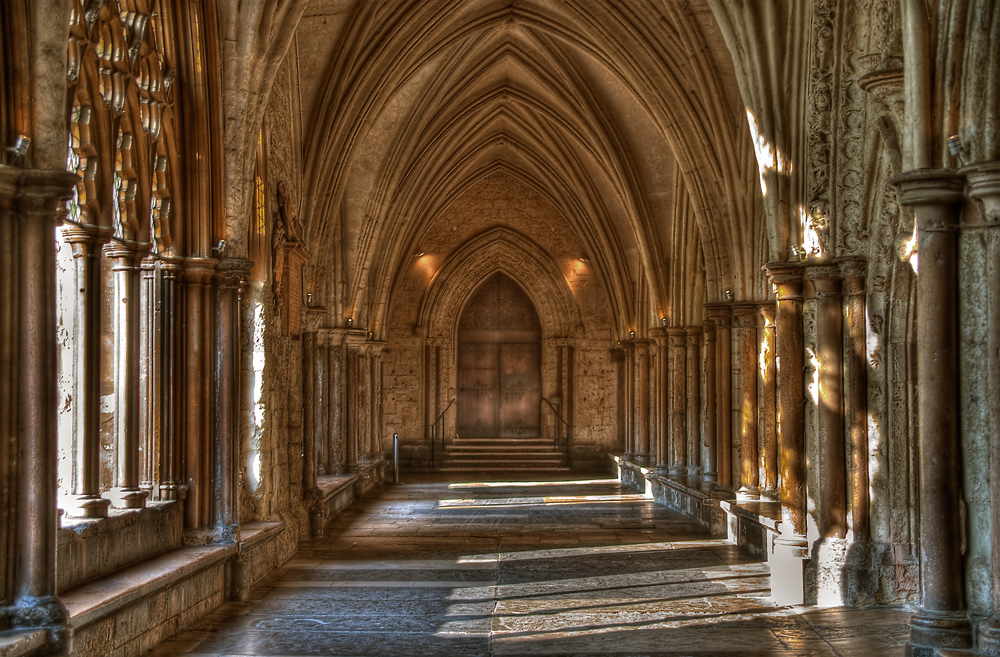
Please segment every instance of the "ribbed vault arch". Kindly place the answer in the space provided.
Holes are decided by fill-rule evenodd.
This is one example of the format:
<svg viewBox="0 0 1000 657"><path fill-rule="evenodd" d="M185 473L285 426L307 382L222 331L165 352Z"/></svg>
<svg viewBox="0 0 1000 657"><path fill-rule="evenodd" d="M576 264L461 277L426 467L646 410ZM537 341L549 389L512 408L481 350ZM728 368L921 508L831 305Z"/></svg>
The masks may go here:
<svg viewBox="0 0 1000 657"><path fill-rule="evenodd" d="M544 338L571 338L581 329L581 318L572 293L559 268L549 255L530 239L508 228L496 227L480 234L468 241L444 262L434 277L419 307L417 329L425 337L453 340L462 310L483 281L498 272L502 272L521 286L537 309Z"/></svg>

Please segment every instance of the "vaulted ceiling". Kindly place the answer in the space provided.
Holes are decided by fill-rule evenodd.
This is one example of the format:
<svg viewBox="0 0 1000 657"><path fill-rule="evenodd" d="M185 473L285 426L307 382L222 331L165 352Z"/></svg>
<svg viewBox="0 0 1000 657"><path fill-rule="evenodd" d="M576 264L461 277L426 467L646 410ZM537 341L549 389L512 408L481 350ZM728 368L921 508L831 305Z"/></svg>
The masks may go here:
<svg viewBox="0 0 1000 657"><path fill-rule="evenodd" d="M317 269L337 282L328 291L329 307L377 308L393 286L375 283L394 280L442 209L483 177L502 171L535 188L558 210L577 236L610 296L627 297L645 289L651 314L680 313L678 289L704 267L709 297L729 288L747 289L754 284L751 254L762 238L752 185L756 166L730 57L705 0L589 0L581 3L550 0L388 0L311 0L300 22L289 57L295 57L303 131L303 216Z"/></svg>

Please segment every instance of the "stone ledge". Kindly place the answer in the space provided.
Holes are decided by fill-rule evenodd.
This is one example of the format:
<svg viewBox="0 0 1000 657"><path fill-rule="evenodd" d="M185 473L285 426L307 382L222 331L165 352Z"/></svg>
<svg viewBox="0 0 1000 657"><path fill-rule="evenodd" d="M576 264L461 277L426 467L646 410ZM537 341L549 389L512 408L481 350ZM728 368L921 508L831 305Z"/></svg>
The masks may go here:
<svg viewBox="0 0 1000 657"><path fill-rule="evenodd" d="M669 475L654 472L645 466L628 461L621 457L614 457L620 479L623 484L641 490L656 501L677 511L696 522L711 533L713 537L727 537L727 516L720 506L721 500L733 496L730 492L720 490L713 479L704 476L682 475Z"/></svg>
<svg viewBox="0 0 1000 657"><path fill-rule="evenodd" d="M48 646L48 630L15 630L0 632L0 657L26 657L32 655Z"/></svg>
<svg viewBox="0 0 1000 657"><path fill-rule="evenodd" d="M237 554L237 545L207 545L179 549L79 587L60 596L69 611L71 628L77 630L118 612L140 600L179 583L195 574Z"/></svg>
<svg viewBox="0 0 1000 657"><path fill-rule="evenodd" d="M773 551L773 538L781 535L781 507L780 502L753 500L724 500L720 504L727 517L728 538L733 543L754 556L764 558L769 557Z"/></svg>
<svg viewBox="0 0 1000 657"><path fill-rule="evenodd" d="M239 546L241 552L246 550L264 541L272 539L285 530L285 524L282 522L253 522L240 524L240 541Z"/></svg>

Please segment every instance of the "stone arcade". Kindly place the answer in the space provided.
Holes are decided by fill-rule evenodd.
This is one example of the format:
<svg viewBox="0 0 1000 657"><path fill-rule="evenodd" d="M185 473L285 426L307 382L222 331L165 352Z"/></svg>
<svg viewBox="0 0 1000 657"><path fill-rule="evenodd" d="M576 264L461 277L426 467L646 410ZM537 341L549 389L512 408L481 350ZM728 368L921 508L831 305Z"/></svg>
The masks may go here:
<svg viewBox="0 0 1000 657"><path fill-rule="evenodd" d="M252 586L279 568L346 506L388 481L395 433L403 472L617 472L623 481L769 565L771 598L781 604L910 608L909 655L1000 654L1000 74L1000 7L995 0L183 0L3 0L0 17L0 655L138 656L230 600L248 600Z"/></svg>

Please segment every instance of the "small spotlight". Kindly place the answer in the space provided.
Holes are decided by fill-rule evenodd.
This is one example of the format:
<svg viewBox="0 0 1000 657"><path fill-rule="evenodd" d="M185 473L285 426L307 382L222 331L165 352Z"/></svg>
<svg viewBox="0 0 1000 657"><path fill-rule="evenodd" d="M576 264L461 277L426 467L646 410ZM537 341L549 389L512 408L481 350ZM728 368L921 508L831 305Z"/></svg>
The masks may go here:
<svg viewBox="0 0 1000 657"><path fill-rule="evenodd" d="M313 301L313 296L311 292L308 292L306 296L306 305L311 308Z"/></svg>
<svg viewBox="0 0 1000 657"><path fill-rule="evenodd" d="M13 153L17 157L22 157L26 154L31 142L30 138L24 135L18 135L18 136L13 146L8 148L7 150Z"/></svg>
<svg viewBox="0 0 1000 657"><path fill-rule="evenodd" d="M726 301L731 302L734 300L734 294L732 290L728 289L724 291L724 296Z"/></svg>
<svg viewBox="0 0 1000 657"><path fill-rule="evenodd" d="M590 262L589 258L585 256L581 256L580 258L579 256L579 261L583 263L588 263Z"/></svg>
<svg viewBox="0 0 1000 657"><path fill-rule="evenodd" d="M415 259L417 259L422 257L427 254L424 253L426 252L420 251L422 252L415 253L413 257Z"/></svg>
<svg viewBox="0 0 1000 657"><path fill-rule="evenodd" d="M353 318L349 318L351 317L347 318L347 326L350 327L352 326L353 322Z"/></svg>
<svg viewBox="0 0 1000 657"><path fill-rule="evenodd" d="M668 321L666 317L662 317L664 318L661 318L661 325L664 327L666 327Z"/></svg>
<svg viewBox="0 0 1000 657"><path fill-rule="evenodd" d="M635 332L634 330L630 330L629 335L630 340L634 340L635 338Z"/></svg>
<svg viewBox="0 0 1000 657"><path fill-rule="evenodd" d="M798 245L793 245L789 248L790 256L790 260L796 261L799 260L804 260L806 253L804 248Z"/></svg>
<svg viewBox="0 0 1000 657"><path fill-rule="evenodd" d="M957 157L962 155L964 151L962 145L961 140L958 134L953 134L948 137L948 147L951 154L952 155Z"/></svg>
<svg viewBox="0 0 1000 657"><path fill-rule="evenodd" d="M224 251L226 247L226 240L220 238L216 244L214 249L217 253L221 255Z"/></svg>

